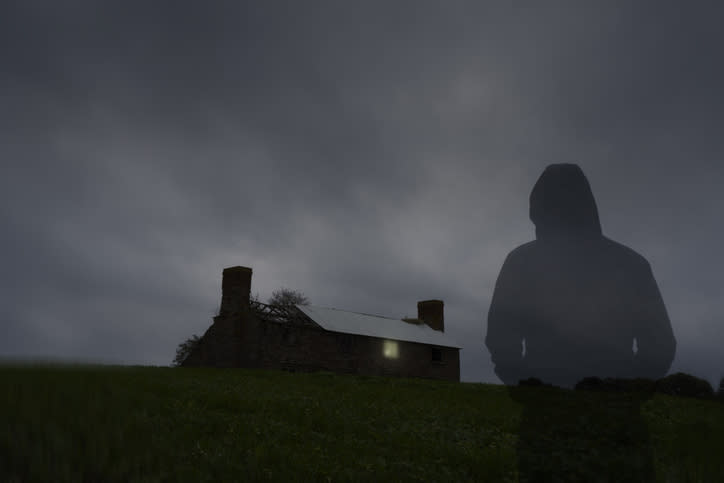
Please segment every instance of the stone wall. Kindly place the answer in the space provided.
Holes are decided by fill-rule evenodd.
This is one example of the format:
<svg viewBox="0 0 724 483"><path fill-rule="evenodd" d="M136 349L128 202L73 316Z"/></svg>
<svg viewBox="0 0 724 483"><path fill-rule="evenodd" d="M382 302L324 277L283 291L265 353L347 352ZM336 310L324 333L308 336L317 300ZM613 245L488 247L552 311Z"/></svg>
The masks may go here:
<svg viewBox="0 0 724 483"><path fill-rule="evenodd" d="M305 319L305 323L289 321L285 323L261 319L251 306L249 297L252 273L252 268L237 266L224 269L222 281L222 301L219 315L181 366L238 367L276 369L306 372L322 370L344 373L371 375L389 375L443 379L460 381L459 349L402 341L391 341L380 338L330 332ZM425 323L437 330L444 331L443 301L429 300L418 303L418 318L413 323Z"/></svg>
<svg viewBox="0 0 724 483"><path fill-rule="evenodd" d="M243 367L287 370L298 372L309 372L322 370L340 373L432 378L460 381L459 350L450 348L403 341L390 341L380 338L330 332L320 328L290 325L259 320L249 309L232 316L216 316L214 322L201 339L198 346L181 366Z"/></svg>
<svg viewBox="0 0 724 483"><path fill-rule="evenodd" d="M248 341L257 347L258 358L252 363L252 367L259 367L304 372L326 370L334 372L370 375L391 375L409 377L420 377L460 381L459 349L431 346L424 344L402 341L387 341L381 338L331 332L318 328L286 326L282 324L270 323L262 323L255 342ZM396 346L396 358L385 354L386 344Z"/></svg>
<svg viewBox="0 0 724 483"><path fill-rule="evenodd" d="M224 367L240 367L244 336L243 331L243 324L240 323L242 318L239 314L234 317L220 316L214 317L212 324L200 339L197 346L181 365L186 367L199 366Z"/></svg>

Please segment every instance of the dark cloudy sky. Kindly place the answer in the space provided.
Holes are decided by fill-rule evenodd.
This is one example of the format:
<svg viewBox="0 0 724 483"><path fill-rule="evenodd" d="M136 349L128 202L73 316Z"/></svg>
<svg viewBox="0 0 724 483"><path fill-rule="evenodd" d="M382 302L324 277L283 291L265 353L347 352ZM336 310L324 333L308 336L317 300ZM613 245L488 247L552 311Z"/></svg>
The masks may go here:
<svg viewBox="0 0 724 483"><path fill-rule="evenodd" d="M651 262L679 342L673 368L715 381L724 373L724 265L721 260L724 169L724 68L722 62L724 11L716 2L473 2L311 1L307 2L55 1L10 0L0 5L0 124L1 319L0 356L169 365L179 341L204 331L220 301L221 269L237 264L254 268L253 289L264 300L281 285L303 291L314 304L389 316L415 316L417 300L440 298L446 302L446 331L462 342L462 380L497 382L484 341L487 313L496 277L507 252L535 236L528 214L529 191L547 163L578 162L593 186L605 235L634 248Z"/></svg>

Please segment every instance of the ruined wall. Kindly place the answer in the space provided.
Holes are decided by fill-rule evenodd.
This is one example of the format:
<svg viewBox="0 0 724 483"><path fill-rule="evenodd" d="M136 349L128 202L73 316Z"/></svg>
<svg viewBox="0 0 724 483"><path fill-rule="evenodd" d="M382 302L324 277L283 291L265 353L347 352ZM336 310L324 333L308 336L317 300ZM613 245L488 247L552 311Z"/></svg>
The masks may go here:
<svg viewBox="0 0 724 483"><path fill-rule="evenodd" d="M242 363L241 358L244 337L242 319L240 313L233 316L215 316L212 324L200 339L197 346L181 365L185 367L205 366L218 367L240 367Z"/></svg>
<svg viewBox="0 0 724 483"><path fill-rule="evenodd" d="M241 367L245 362L242 347L249 337L247 333L250 325L254 320L250 310L250 293L252 269L248 267L235 266L224 269L222 276L222 296L219 314L213 318L213 323L201 338L197 346L181 365L186 367L199 366L226 367Z"/></svg>
<svg viewBox="0 0 724 483"><path fill-rule="evenodd" d="M224 268L222 282L222 301L220 311L196 348L181 365L186 367L199 366L280 369L303 372L324 370L342 373L432 378L460 381L459 350L403 341L390 341L380 338L329 332L317 326L273 322L260 319L251 307L249 298L252 271L249 267L237 267ZM444 330L443 301L431 300L418 303L418 317L436 330Z"/></svg>
<svg viewBox="0 0 724 483"><path fill-rule="evenodd" d="M248 367L257 367L271 369L281 369L302 372L324 370L342 373L434 378L460 381L459 350L451 348L435 348L438 352L434 355L432 346L416 343L400 341L387 341L387 344L396 344L396 357L385 357L385 339L349 334L336 333L314 328L289 326L273 323L262 323L255 332L255 337L245 341L243 350L256 354L254 358L250 358ZM439 360L433 360L434 356L439 356Z"/></svg>
<svg viewBox="0 0 724 483"><path fill-rule="evenodd" d="M214 322L201 339L197 348L181 366L241 367L290 370L297 372L309 372L323 370L341 373L433 378L460 381L459 349L435 347L424 344L402 341L390 341L380 338L330 332L317 328L290 325L259 320L248 310L234 316L216 316ZM395 353L384 355L394 348Z"/></svg>

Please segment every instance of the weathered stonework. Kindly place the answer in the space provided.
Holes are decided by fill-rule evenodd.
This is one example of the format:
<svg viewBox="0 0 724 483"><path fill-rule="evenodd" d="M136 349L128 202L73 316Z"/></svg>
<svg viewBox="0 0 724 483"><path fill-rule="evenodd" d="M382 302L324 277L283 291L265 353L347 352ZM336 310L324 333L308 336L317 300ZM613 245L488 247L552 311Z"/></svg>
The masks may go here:
<svg viewBox="0 0 724 483"><path fill-rule="evenodd" d="M222 283L222 311L201 339L197 347L181 365L187 366L239 367L288 370L297 372L330 371L339 373L430 378L460 381L459 349L405 341L392 341L382 338L328 331L309 320L305 323L264 320L259 313L251 308L248 299L252 269L237 270L244 267L234 267L235 271L227 268L223 275L248 275L249 284L236 278L234 283ZM429 301L434 302L430 308L433 315L428 314L425 320L421 309L419 318L442 328L442 301ZM395 357L384 353L394 346ZM233 299L239 294L246 299L240 302Z"/></svg>

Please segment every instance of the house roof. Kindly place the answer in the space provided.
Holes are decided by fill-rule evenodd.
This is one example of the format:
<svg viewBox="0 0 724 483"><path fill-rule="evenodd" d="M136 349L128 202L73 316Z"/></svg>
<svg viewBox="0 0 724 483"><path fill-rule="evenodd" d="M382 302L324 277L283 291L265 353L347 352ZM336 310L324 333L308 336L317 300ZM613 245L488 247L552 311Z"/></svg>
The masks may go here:
<svg viewBox="0 0 724 483"><path fill-rule="evenodd" d="M458 344L443 332L434 330L425 324L412 324L399 319L359 313L324 307L308 305L296 305L297 308L324 329L329 331L420 343L445 347L460 348Z"/></svg>

